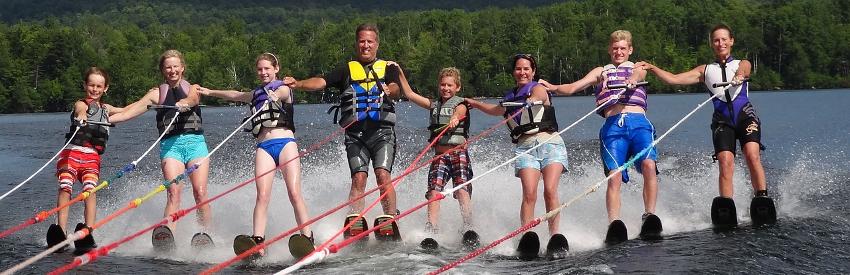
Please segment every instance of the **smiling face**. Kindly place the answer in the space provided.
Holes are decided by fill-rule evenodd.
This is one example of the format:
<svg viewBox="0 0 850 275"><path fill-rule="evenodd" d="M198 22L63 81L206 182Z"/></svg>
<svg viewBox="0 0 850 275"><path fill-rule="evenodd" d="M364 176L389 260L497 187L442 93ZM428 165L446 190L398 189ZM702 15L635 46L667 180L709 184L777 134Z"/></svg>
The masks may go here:
<svg viewBox="0 0 850 275"><path fill-rule="evenodd" d="M377 33L373 31L369 30L362 30L357 33L357 60L364 63L374 61L376 58L377 52L379 45Z"/></svg>
<svg viewBox="0 0 850 275"><path fill-rule="evenodd" d="M439 82L439 90L441 99L446 100L456 95L460 91L461 87L458 83L458 80L453 76L443 76Z"/></svg>
<svg viewBox="0 0 850 275"><path fill-rule="evenodd" d="M259 59L256 64L256 72L258 77L262 83L266 84L271 82L277 79L276 76L279 71L279 67L272 64L272 62L264 59Z"/></svg>
<svg viewBox="0 0 850 275"><path fill-rule="evenodd" d="M83 87L86 93L87 98L95 100L99 100L108 89L108 84L106 83L106 79L103 75L95 73L91 73L87 76Z"/></svg>
<svg viewBox="0 0 850 275"><path fill-rule="evenodd" d="M728 29L721 28L714 30L711 34L711 40L712 48L714 52L716 59L724 60L730 56L732 47L734 44L734 39Z"/></svg>
<svg viewBox="0 0 850 275"><path fill-rule="evenodd" d="M610 44L609 47L608 52L611 58L612 64L616 66L624 62L628 61L630 56L633 52L633 48L628 41L624 40L620 40Z"/></svg>
<svg viewBox="0 0 850 275"><path fill-rule="evenodd" d="M513 75L515 79L517 86L520 87L533 81L534 80L535 72L534 68L532 66L532 62L528 59L522 58L518 58L515 62L514 66Z"/></svg>
<svg viewBox="0 0 850 275"><path fill-rule="evenodd" d="M185 69L184 65L182 61L179 57L168 57L163 60L160 70L163 76L166 81L170 84L175 84L183 78L183 74Z"/></svg>

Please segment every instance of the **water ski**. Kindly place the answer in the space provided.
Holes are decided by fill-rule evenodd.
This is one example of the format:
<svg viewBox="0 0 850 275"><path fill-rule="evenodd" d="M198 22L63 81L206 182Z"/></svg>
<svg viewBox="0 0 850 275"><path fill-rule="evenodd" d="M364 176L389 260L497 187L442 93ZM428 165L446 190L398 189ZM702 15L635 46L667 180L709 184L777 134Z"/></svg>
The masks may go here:
<svg viewBox="0 0 850 275"><path fill-rule="evenodd" d="M401 238L398 226L396 222L392 220L392 222L382 227L375 231L375 236L377 240L382 241L401 241ZM378 226L378 225L394 218L390 215L381 215L374 220L373 228Z"/></svg>
<svg viewBox="0 0 850 275"><path fill-rule="evenodd" d="M517 248L517 252L519 259L524 260L532 260L537 258L539 253L540 245L540 241L538 235L532 231L524 233L520 240Z"/></svg>
<svg viewBox="0 0 850 275"><path fill-rule="evenodd" d="M365 218L361 216L358 220L358 214L351 214L346 217L344 222L343 227L349 224L353 220L357 219L357 221L347 230L343 234L345 239L355 236L359 234L368 230L368 224ZM364 243L368 240L368 235L363 237L359 242Z"/></svg>
<svg viewBox="0 0 850 275"><path fill-rule="evenodd" d="M305 257L315 249L313 237L308 237L304 235L299 233L291 236L288 244L291 255L297 260L299 260Z"/></svg>
<svg viewBox="0 0 850 275"><path fill-rule="evenodd" d="M435 239L431 238L424 238L420 243L420 247L425 250L433 252L439 249L439 245L437 241Z"/></svg>
<svg viewBox="0 0 850 275"><path fill-rule="evenodd" d="M48 248L52 247L66 240L66 236L64 232L60 226L56 224L51 224L47 232L46 237ZM59 253L65 250L69 246L67 245L64 246L55 252Z"/></svg>
<svg viewBox="0 0 850 275"><path fill-rule="evenodd" d="M751 202L750 209L750 214L754 225L758 226L770 224L775 224L777 221L777 216L774 202L771 198L764 196L755 196Z"/></svg>
<svg viewBox="0 0 850 275"><path fill-rule="evenodd" d="M264 242L264 238L259 236L239 235L235 237L233 244L234 254L239 255L251 249L257 245ZM262 256L258 253L255 253L250 255L242 260L250 262L257 260Z"/></svg>
<svg viewBox="0 0 850 275"><path fill-rule="evenodd" d="M478 233L473 230L468 230L463 234L462 239L462 245L465 251L466 250L474 250L480 247L480 237Z"/></svg>
<svg viewBox="0 0 850 275"><path fill-rule="evenodd" d="M215 247L215 245L212 239L207 233L200 232L195 234L194 234L192 238L190 243L193 248L198 250L205 249L210 249Z"/></svg>
<svg viewBox="0 0 850 275"><path fill-rule="evenodd" d="M662 223L659 217L653 214L647 214L643 219L643 221L639 235L642 240L661 240L662 238L661 233L663 229Z"/></svg>
<svg viewBox="0 0 850 275"><path fill-rule="evenodd" d="M83 223L79 223L76 225L75 232L79 231L87 227L90 233L83 238L75 241L74 240L75 249L73 254L78 256L86 253L97 247L92 235L92 229Z"/></svg>
<svg viewBox="0 0 850 275"><path fill-rule="evenodd" d="M547 245L546 252L546 257L550 259L558 259L566 257L569 247L568 241L564 235L560 234L554 234L550 239Z"/></svg>
<svg viewBox="0 0 850 275"><path fill-rule="evenodd" d="M731 198L727 198L718 196L714 198L712 203L711 210L711 217L713 226L715 230L722 230L736 228L738 223L735 204Z"/></svg>
<svg viewBox="0 0 850 275"><path fill-rule="evenodd" d="M153 230L152 237L152 244L155 250L159 252L165 252L173 250L176 246L175 247L174 237L172 232L168 226L164 225L160 225Z"/></svg>
<svg viewBox="0 0 850 275"><path fill-rule="evenodd" d="M614 220L609 226L606 235L605 241L604 241L606 245L613 245L621 243L627 240L628 238L627 232L627 228L624 223L620 220Z"/></svg>

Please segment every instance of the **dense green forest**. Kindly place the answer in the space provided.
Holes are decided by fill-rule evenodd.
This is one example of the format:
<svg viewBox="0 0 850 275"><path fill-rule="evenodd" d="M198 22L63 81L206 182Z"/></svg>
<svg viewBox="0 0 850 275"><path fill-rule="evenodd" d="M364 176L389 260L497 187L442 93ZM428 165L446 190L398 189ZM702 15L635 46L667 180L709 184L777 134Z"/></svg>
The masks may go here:
<svg viewBox="0 0 850 275"><path fill-rule="evenodd" d="M634 33L634 60L647 60L671 71L682 71L712 60L707 31L717 23L727 23L736 32L735 56L751 60L756 65L751 84L755 90L850 87L850 1L838 0L665 0L651 1L623 0L574 1L552 4L548 1L524 1L525 7L506 1L463 1L463 6L452 1L364 1L240 1L92 1L84 2L3 0L0 9L0 75L0 113L67 111L72 101L82 96L81 74L88 66L100 66L110 71L113 81L105 100L119 106L136 99L161 80L156 64L159 54L169 48L179 49L186 55L188 80L213 88L248 89L257 84L252 62L258 54L268 51L280 56L283 74L302 78L325 73L352 57L355 27L362 22L375 22L381 29L380 57L401 63L416 88L433 92L440 67L456 66L463 72L465 96L497 96L512 83L507 59L514 53L530 53L539 58L539 76L558 83L575 81L594 67L607 63L606 42L611 31L624 28ZM651 92L703 91L700 86L674 87L661 85L651 78ZM314 103L322 97L321 93L300 93L297 97ZM206 99L208 104L221 103L214 99Z"/></svg>

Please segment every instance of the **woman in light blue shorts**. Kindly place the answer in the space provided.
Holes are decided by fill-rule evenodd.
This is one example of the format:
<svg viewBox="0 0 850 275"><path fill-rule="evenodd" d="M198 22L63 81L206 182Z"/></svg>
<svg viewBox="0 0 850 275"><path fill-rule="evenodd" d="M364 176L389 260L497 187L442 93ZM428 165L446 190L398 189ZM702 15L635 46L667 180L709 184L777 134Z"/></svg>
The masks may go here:
<svg viewBox="0 0 850 275"><path fill-rule="evenodd" d="M177 107L157 109L156 124L159 134L165 133L160 145L161 164L163 175L166 180L174 179L196 164L203 160L208 154L208 149L203 135L201 111L198 105L200 98L197 91L199 86L189 84L183 77L185 66L182 54L175 50L168 50L159 57L159 67L165 82L158 87L150 89L144 97L126 107L123 115L134 117L144 113L149 105L163 105ZM207 190L209 161L195 169L189 176L195 202L199 203L207 199ZM182 184L179 182L168 187L168 197L164 213L165 218L176 212L180 207ZM206 204L198 209L198 221L204 232L208 232L212 216L210 205ZM168 228L173 231L175 223L169 223ZM200 232L194 235L206 235L206 233ZM177 119L170 123L176 114ZM158 236L154 236L155 242Z"/></svg>
<svg viewBox="0 0 850 275"><path fill-rule="evenodd" d="M507 117L517 112L521 113L509 120L508 124L513 142L517 144L515 151L519 156L515 163L515 175L521 179L523 193L523 198L521 206L520 217L523 224L530 222L534 217L534 210L537 199L538 184L542 174L544 185L544 199L547 212L560 205L558 189L560 175L566 170L567 160L567 154L563 139L557 133L558 127L553 106L546 88L535 81L536 63L532 55L523 54L512 57L513 75L516 82L516 88L507 91L502 104L489 104L467 98L467 103L474 108L480 109L484 113L497 116L501 115ZM548 220L550 236L560 235L558 230L560 221L559 215ZM531 148L544 142L544 144L525 154Z"/></svg>

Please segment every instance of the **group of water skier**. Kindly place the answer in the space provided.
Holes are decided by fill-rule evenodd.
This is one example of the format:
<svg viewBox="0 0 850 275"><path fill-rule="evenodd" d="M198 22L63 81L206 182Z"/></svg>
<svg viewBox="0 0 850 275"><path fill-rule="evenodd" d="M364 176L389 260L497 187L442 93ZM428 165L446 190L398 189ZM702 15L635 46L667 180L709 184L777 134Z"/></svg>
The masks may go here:
<svg viewBox="0 0 850 275"><path fill-rule="evenodd" d="M472 186L467 183L473 176L468 144L472 110L477 109L486 114L505 117L516 152L515 173L523 185L519 219L524 225L534 218L539 183L542 176L545 207L548 212L561 205L558 189L561 177L568 167L566 145L560 135L552 94L570 95L595 85L596 111L606 119L599 132L599 152L607 182L606 204L609 228L605 241L610 244L626 241L626 226L620 219L620 188L631 179L622 166L631 160L643 177L644 221L640 236L644 238L661 238L661 220L656 214L658 154L654 146L655 128L647 117L648 95L644 80L648 71L667 84L677 85L704 84L713 98L714 111L711 126L715 160L719 162L719 196L713 201L712 220L717 225L734 225L738 222L734 210L732 182L736 141L740 143L749 171L755 197L769 202L764 172L760 161L761 123L748 97L748 81L752 66L749 61L734 58L731 53L735 39L729 26L717 25L709 33L715 61L676 75L647 62L630 62L633 49L631 32L616 30L610 36L608 51L611 63L593 69L584 77L572 83L557 85L538 78L536 60L532 55L518 54L509 59L515 84L498 104L459 97L462 86L461 72L454 67L442 68L437 77L438 98L430 99L421 95L410 86L399 63L378 59L379 31L374 24L362 24L356 28L355 57L323 76L300 80L287 76L279 79L280 62L274 54L264 53L256 58L256 74L262 84L249 92L208 89L184 80L185 63L182 54L174 49L160 55L159 65L164 81L160 86L150 89L141 99L122 108L108 105L101 100L109 88L109 75L102 69L94 67L85 72L83 86L86 97L74 103L70 131L66 136L70 144L61 152L56 174L59 182L57 204L62 205L69 200L75 182L81 182L83 190L92 190L99 180L100 161L109 135L109 124L128 121L155 105L157 130L163 136L160 154L163 177L170 181L190 168L189 178L196 203L206 200L209 165L198 165L208 154L199 102L202 95L249 103L251 114L247 129L257 140L255 155L256 195L252 234L237 236L233 244L238 254L264 241L274 173L267 172L278 168L282 173L297 224L302 225L310 218L301 190L301 167L295 135L294 91L321 91L331 86L342 92L333 117L345 131L344 143L351 176L349 199L355 199L345 220L347 238L368 230L363 201L370 162L380 189L383 214L376 218L374 225L384 224L374 233L378 239L400 240L398 224L389 222L399 213L391 177L397 150L395 100L402 96L430 112L430 130L436 158L430 163L425 197L430 199L446 190L449 180L458 188L452 195L459 203L465 232L473 231ZM211 210L208 204L197 210L201 231L193 237L193 245L210 245ZM54 245L62 241L67 231L68 211L65 207L48 231L48 245ZM156 229L152 237L155 248L173 248L173 222ZM182 183L178 182L169 186L164 216L172 215L180 206ZM433 236L439 232L439 201L429 203L424 229ZM85 222L77 224L75 230L87 228L95 222L95 196L92 192L85 201ZM563 240L564 246L553 248L566 252L566 239L559 231L559 214L547 220L550 238ZM74 244L81 254L97 247L91 234ZM315 235L306 224L296 236L313 248Z"/></svg>

